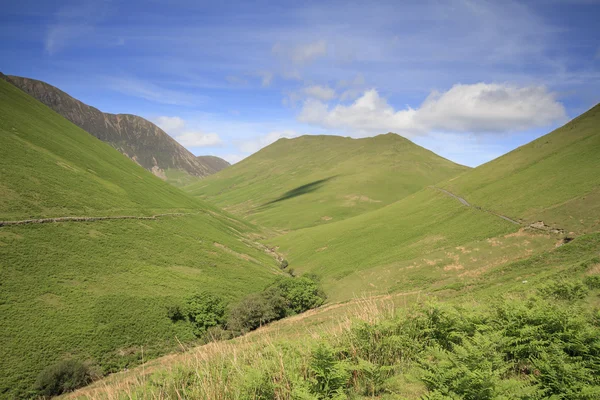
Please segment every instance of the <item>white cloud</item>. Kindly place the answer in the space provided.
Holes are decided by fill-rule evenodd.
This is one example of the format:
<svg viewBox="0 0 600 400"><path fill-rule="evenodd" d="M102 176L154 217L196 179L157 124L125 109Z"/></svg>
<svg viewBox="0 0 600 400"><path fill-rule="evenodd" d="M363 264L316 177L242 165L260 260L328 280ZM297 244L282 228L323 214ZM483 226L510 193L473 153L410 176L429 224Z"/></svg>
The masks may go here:
<svg viewBox="0 0 600 400"><path fill-rule="evenodd" d="M247 80L238 76L232 75L225 77L226 81L233 85L247 85Z"/></svg>
<svg viewBox="0 0 600 400"><path fill-rule="evenodd" d="M84 24L57 24L49 27L45 38L44 45L45 50L49 55L53 55L64 48L68 42L82 36L90 31L91 27Z"/></svg>
<svg viewBox="0 0 600 400"><path fill-rule="evenodd" d="M160 116L158 117L152 118L152 121L165 131L177 141L185 147L204 147L220 145L222 144L220 137L215 133L208 133L198 130L184 130L186 124L184 120L177 116Z"/></svg>
<svg viewBox="0 0 600 400"><path fill-rule="evenodd" d="M167 132L172 132L181 130L185 126L185 122L182 118L175 116L172 117L168 116L160 116L152 119L152 121L162 129Z"/></svg>
<svg viewBox="0 0 600 400"><path fill-rule="evenodd" d="M331 88L327 86L315 85L304 87L303 91L306 96L314 98L325 101L329 101L336 97L336 91Z"/></svg>
<svg viewBox="0 0 600 400"><path fill-rule="evenodd" d="M175 141L176 140L185 147L205 147L214 146L222 144L220 137L215 133L206 133L199 131L187 131L189 132L184 132L174 137Z"/></svg>
<svg viewBox="0 0 600 400"><path fill-rule="evenodd" d="M274 54L281 55L289 59L294 64L299 65L308 64L314 61L314 60L327 54L327 44L325 40L319 40L312 42L289 47L288 47L279 42L273 46L272 51Z"/></svg>
<svg viewBox="0 0 600 400"><path fill-rule="evenodd" d="M54 15L53 22L47 27L47 31L44 40L44 49L49 55L53 55L73 43L89 36L93 31L96 24L106 16L108 9L109 3L105 2L90 0L83 0L74 5L71 5L60 8Z"/></svg>
<svg viewBox="0 0 600 400"><path fill-rule="evenodd" d="M270 86L274 77L274 74L271 72L267 71L263 71L259 73L259 75L261 78L261 84L263 87L267 87Z"/></svg>
<svg viewBox="0 0 600 400"><path fill-rule="evenodd" d="M392 131L408 136L422 135L434 131L483 133L488 132L506 132L523 130L544 126L566 119L565 108L556 100L555 95L542 86L517 87L512 85L478 83L470 85L457 84L445 93L434 91L428 96L419 108L414 109L409 107L402 110L396 110L374 89L365 91L362 96L350 105L339 104L331 108L323 102L312 99L306 100L298 118L302 122L314 124L328 128L344 128L358 134L366 135Z"/></svg>
<svg viewBox="0 0 600 400"><path fill-rule="evenodd" d="M198 96L193 96L187 93L162 87L150 82L143 81L132 77L113 77L107 79L109 87L114 90L122 93L128 95L141 98L158 103L176 105L192 105L200 99Z"/></svg>
<svg viewBox="0 0 600 400"><path fill-rule="evenodd" d="M242 142L239 146L240 150L246 153L253 153L269 145L282 138L291 138L299 136L299 134L292 130L284 130L282 131L275 131L271 132L266 135L254 138L255 139Z"/></svg>

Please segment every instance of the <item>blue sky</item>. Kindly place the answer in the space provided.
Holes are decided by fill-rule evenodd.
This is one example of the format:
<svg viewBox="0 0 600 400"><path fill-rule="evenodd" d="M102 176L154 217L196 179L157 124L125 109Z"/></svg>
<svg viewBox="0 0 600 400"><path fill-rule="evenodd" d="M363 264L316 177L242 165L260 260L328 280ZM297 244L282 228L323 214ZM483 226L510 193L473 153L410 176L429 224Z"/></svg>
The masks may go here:
<svg viewBox="0 0 600 400"><path fill-rule="evenodd" d="M41 79L106 112L137 114L154 121L197 155L214 154L235 162L281 137L292 137L305 134L333 134L358 138L394 131L458 163L474 166L490 160L553 129L600 102L600 2L592 0L499 1L453 0L370 2L334 1L281 2L265 1L210 2L186 0L2 1L0 16L0 72Z"/></svg>

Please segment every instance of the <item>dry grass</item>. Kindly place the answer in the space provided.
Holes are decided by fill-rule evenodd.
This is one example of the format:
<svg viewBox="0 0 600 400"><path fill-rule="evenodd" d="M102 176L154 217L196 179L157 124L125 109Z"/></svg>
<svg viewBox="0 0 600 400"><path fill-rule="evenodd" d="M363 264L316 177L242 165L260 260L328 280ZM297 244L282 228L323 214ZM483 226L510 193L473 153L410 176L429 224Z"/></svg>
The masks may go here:
<svg viewBox="0 0 600 400"><path fill-rule="evenodd" d="M106 400L135 399L188 399L225 400L246 398L243 391L244 381L249 370L258 371L276 371L271 375L285 381L290 368L297 374L305 370L314 340L325 337L334 339L338 337L357 321L372 323L394 316L398 307L398 297L419 294L415 292L355 299L345 303L328 305L266 326L234 340L214 342L187 350L182 344L182 352L157 359L131 370L112 375L89 386L64 396L63 399L102 399ZM327 325L312 327L310 320L333 311L338 318L329 317ZM286 355L291 351L295 354L293 364ZM293 328L291 334L288 330L289 326ZM290 341L290 334L294 336Z"/></svg>

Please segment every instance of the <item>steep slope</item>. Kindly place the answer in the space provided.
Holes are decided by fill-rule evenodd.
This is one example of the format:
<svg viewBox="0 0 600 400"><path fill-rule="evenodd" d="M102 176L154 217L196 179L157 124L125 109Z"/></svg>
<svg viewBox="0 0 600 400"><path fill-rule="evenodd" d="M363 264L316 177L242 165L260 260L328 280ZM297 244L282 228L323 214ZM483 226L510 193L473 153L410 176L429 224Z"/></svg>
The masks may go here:
<svg viewBox="0 0 600 400"><path fill-rule="evenodd" d="M285 254L293 268L300 272L315 272L323 277L330 295L335 299L346 299L365 291L378 292L409 290L426 282L437 282L454 275L463 279L483 273L493 267L561 244L565 234L528 226L541 218L546 224L580 233L600 232L600 107L596 107L551 133L484 165L437 185L467 200L463 201L433 187L427 188L386 207L339 222L292 232L270 240ZM505 215L522 223L518 225L506 220Z"/></svg>
<svg viewBox="0 0 600 400"><path fill-rule="evenodd" d="M332 136L305 136L293 139L282 139L214 176L186 187L190 194L208 199L236 214L246 216L249 220L268 226L283 229L297 229L337 221L385 206L425 187L459 174L467 168L448 161L398 135L390 133L372 138L356 139Z"/></svg>
<svg viewBox="0 0 600 400"><path fill-rule="evenodd" d="M542 220L548 225L576 232L600 231L600 104L560 128L534 141L452 180L442 185L446 189L463 197L474 204L529 223Z"/></svg>
<svg viewBox="0 0 600 400"><path fill-rule="evenodd" d="M208 164L197 158L157 126L149 121L138 116L126 114L112 114L104 113L75 99L57 88L46 83L37 80L14 76L8 76L0 74L0 77L29 94L69 120L76 125L103 141L108 143L120 152L163 179L167 178L167 171L174 170L192 177L203 177L216 172L213 163Z"/></svg>
<svg viewBox="0 0 600 400"><path fill-rule="evenodd" d="M205 290L222 295L232 301L247 293L263 290L279 273L274 259L252 240L258 233L254 227L238 220L162 181L25 93L0 79L0 220L21 220L31 218L73 216L142 216L177 213L152 219L115 219L90 222L71 222L0 226L0 398L26 398L40 370L62 359L73 358L89 361L103 371L115 371L177 348L182 343L193 341L195 336L187 325L172 323L166 315L167 306L180 303L191 294Z"/></svg>
<svg viewBox="0 0 600 400"><path fill-rule="evenodd" d="M214 156L197 156L196 158L200 161L205 165L211 169L211 173L215 173L220 171L232 165L225 160L221 158Z"/></svg>

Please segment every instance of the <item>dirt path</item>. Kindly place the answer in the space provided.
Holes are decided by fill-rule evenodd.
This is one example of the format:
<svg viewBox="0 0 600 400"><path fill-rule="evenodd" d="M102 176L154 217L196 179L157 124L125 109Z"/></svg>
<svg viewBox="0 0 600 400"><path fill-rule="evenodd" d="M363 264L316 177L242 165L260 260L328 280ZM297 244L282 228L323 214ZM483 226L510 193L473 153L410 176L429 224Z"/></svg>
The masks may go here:
<svg viewBox="0 0 600 400"><path fill-rule="evenodd" d="M14 225L37 224L67 222L92 222L106 220L122 220L127 219L150 220L155 220L161 217L168 216L180 216L189 215L195 213L167 213L163 214L159 214L151 216L110 216L88 217L62 217L50 218L34 219L10 221L0 221L0 227L5 226Z"/></svg>
<svg viewBox="0 0 600 400"><path fill-rule="evenodd" d="M463 198L452 193L444 189L439 188L434 186L431 186L431 187L448 195L456 199L462 203L464 205L468 207L472 207L496 216L516 225L521 225L521 223L503 215L492 212L493 211L486 210L480 207L471 205L468 201Z"/></svg>

